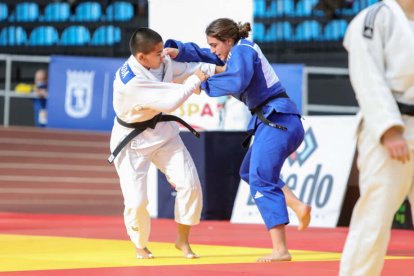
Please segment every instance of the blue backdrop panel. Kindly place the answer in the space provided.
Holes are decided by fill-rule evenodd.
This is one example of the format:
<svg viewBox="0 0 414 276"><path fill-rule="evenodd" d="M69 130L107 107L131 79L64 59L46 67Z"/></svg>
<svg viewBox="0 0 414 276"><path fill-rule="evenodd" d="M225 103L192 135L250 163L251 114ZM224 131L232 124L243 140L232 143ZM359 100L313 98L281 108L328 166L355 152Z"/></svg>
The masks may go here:
<svg viewBox="0 0 414 276"><path fill-rule="evenodd" d="M122 65L125 59L84 57L66 56L52 56L49 71L48 123L48 127L55 128L86 130L98 130L109 131L112 127L115 114L112 105L113 81L116 70Z"/></svg>
<svg viewBox="0 0 414 276"><path fill-rule="evenodd" d="M304 66L300 64L272 64L272 66L279 78L282 84L286 89L289 96L296 104L299 111L303 111L302 104L303 77L303 72Z"/></svg>

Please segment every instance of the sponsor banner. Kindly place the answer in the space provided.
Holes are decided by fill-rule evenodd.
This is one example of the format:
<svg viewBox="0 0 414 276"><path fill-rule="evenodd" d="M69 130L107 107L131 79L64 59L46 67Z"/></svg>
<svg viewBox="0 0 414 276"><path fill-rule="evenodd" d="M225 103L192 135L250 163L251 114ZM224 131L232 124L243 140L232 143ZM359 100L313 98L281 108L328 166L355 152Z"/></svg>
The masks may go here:
<svg viewBox="0 0 414 276"><path fill-rule="evenodd" d="M52 56L49 71L49 76L48 119L48 127L55 128L86 130L111 130L115 114L112 105L113 81L116 70L124 63L124 59L65 56Z"/></svg>
<svg viewBox="0 0 414 276"><path fill-rule="evenodd" d="M286 161L282 169L281 177L292 191L298 198L312 206L312 217L310 226L317 227L336 227L344 198L355 150L355 129L356 121L355 116L307 116L303 122L305 129L305 139L301 146ZM231 223L264 223L250 194L248 183L241 181L233 209ZM298 221L292 210L288 208L291 225L298 225Z"/></svg>
<svg viewBox="0 0 414 276"><path fill-rule="evenodd" d="M191 95L186 101L183 105L170 114L180 117L196 129L201 131L208 130L216 130L220 129L220 122L221 118L220 107L217 98L213 98L208 96L203 92L199 95ZM189 130L184 127L181 127L182 130L187 131Z"/></svg>
<svg viewBox="0 0 414 276"><path fill-rule="evenodd" d="M232 97L220 97L210 98L204 91L199 95L193 95L178 109L172 113L172 114L180 117L198 130L217 131L221 130L226 131L245 130L250 119L250 112L244 104ZM297 64L272 64L273 68L278 75L289 96L295 103L300 111L302 109L303 71L303 65ZM188 131L184 126L180 130Z"/></svg>

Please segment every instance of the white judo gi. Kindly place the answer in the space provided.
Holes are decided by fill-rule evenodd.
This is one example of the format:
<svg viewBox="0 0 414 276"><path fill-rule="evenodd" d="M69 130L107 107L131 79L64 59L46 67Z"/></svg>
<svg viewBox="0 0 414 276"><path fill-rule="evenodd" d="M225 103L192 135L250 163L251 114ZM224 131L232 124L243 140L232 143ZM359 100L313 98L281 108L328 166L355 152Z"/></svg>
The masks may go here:
<svg viewBox="0 0 414 276"><path fill-rule="evenodd" d="M358 159L360 196L353 210L349 233L345 245L340 265L340 275L360 275L369 276L380 275L389 240L394 215L408 195L410 201L412 213L414 213L414 117L400 114L396 101L408 104L414 105L414 28L413 23L409 21L398 3L394 0L386 0L364 10L352 20L345 35L344 44L349 53L349 66L351 82L360 106L360 122L358 132ZM404 129L404 135L410 150L410 160L404 164L391 158L380 140L385 131L394 126L398 126ZM374 17L372 10L376 9L378 5L383 5ZM373 26L373 34L369 28L364 28L367 24ZM363 32L369 37L372 33L372 38L364 37Z"/></svg>
<svg viewBox="0 0 414 276"><path fill-rule="evenodd" d="M175 188L177 192L175 203L175 222L186 225L194 225L199 223L202 209L202 191L196 168L190 155L179 136L179 128L177 122L159 122L154 129L148 128L129 142L114 160L114 164L120 179L120 184L124 200L124 219L127 232L131 240L137 248L145 248L149 240L150 228L150 216L147 210L148 201L147 192L147 175L151 161L166 175L167 179ZM183 84L171 83L175 78L182 78L191 74L198 68L210 75L214 75L215 65L196 63L182 63L174 62L167 55L159 70L146 70L132 55L117 72L114 81L113 105L116 115L123 121L127 123L141 122L149 120L161 112L171 112L180 106L193 92L200 83L200 79L196 76L190 76ZM115 119L112 131L110 144L111 152L132 129L121 126Z"/></svg>

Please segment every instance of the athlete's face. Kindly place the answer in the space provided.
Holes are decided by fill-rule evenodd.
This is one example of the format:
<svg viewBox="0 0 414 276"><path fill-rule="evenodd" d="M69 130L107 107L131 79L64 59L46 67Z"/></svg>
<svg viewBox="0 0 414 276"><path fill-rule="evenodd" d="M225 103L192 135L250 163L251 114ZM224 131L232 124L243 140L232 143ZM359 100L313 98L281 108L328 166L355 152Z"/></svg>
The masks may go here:
<svg viewBox="0 0 414 276"><path fill-rule="evenodd" d="M146 68L149 69L155 69L159 68L163 61L165 56L164 57L163 48L163 43L161 42L154 46L153 50L147 54L142 53L138 53L137 56L138 61Z"/></svg>
<svg viewBox="0 0 414 276"><path fill-rule="evenodd" d="M217 55L220 60L225 61L226 61L228 56L231 49L234 44L234 42L232 39L228 39L224 41L222 41L210 36L207 36L207 42L210 46L210 49L213 54Z"/></svg>

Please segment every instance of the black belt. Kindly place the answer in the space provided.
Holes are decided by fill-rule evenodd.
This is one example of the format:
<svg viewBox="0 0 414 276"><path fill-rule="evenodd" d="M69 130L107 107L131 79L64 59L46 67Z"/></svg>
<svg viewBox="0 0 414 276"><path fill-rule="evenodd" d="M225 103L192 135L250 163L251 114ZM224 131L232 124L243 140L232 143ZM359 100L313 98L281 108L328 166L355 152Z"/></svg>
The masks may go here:
<svg viewBox="0 0 414 276"><path fill-rule="evenodd" d="M119 153L131 140L144 131L148 128L154 129L157 123L160 122L175 121L181 123L185 127L190 130L192 134L199 138L200 134L192 127L186 122L180 118L176 116L172 115L165 115L160 113L153 118L149 120L141 122L133 123L127 123L123 121L117 117L117 122L121 125L128 128L133 128L133 130L119 143L115 149L108 158L108 162L111 164L116 157Z"/></svg>
<svg viewBox="0 0 414 276"><path fill-rule="evenodd" d="M401 114L409 115L410 116L414 116L414 105L405 104L403 103L397 102L397 104L399 108Z"/></svg>
<svg viewBox="0 0 414 276"><path fill-rule="evenodd" d="M265 124L271 127L286 131L288 129L285 127L280 125L273 122L272 122L266 118L263 114L262 108L266 105L271 101L278 98L289 98L289 97L286 92L282 92L282 93L272 96L267 99L262 103L256 107L250 110L252 114L256 114L259 119ZM247 136L243 142L242 141L242 145L244 148L248 148L252 137L254 134L255 130L251 130L253 131L249 131Z"/></svg>

